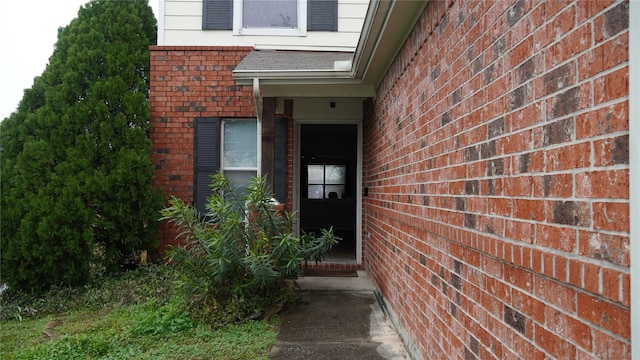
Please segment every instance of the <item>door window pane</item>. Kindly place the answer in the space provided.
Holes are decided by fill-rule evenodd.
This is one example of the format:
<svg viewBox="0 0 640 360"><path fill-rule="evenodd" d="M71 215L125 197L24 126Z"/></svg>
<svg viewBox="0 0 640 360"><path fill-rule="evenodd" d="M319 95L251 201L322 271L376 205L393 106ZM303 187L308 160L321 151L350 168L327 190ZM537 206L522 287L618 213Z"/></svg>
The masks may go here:
<svg viewBox="0 0 640 360"><path fill-rule="evenodd" d="M345 184L346 176L346 167L343 165L326 165L325 169L326 173L325 184Z"/></svg>
<svg viewBox="0 0 640 360"><path fill-rule="evenodd" d="M308 185L308 198L311 199L322 199L324 198L324 194L323 185Z"/></svg>
<svg viewBox="0 0 640 360"><path fill-rule="evenodd" d="M342 199L344 195L344 190L345 186L343 185L326 185L325 190L325 197L328 199Z"/></svg>
<svg viewBox="0 0 640 360"><path fill-rule="evenodd" d="M308 165L308 183L311 184L323 184L324 180L324 166L322 165Z"/></svg>

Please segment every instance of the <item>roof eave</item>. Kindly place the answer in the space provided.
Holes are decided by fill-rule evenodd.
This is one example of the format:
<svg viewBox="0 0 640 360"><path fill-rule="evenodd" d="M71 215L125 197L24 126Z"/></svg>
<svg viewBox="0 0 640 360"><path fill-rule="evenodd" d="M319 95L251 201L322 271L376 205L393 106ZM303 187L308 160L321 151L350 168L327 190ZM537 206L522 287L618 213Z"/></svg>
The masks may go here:
<svg viewBox="0 0 640 360"><path fill-rule="evenodd" d="M364 82L373 84L377 87L394 60L422 14L429 0L421 1L387 0L372 0L369 7L366 20L354 58L354 66L352 70L355 78L359 78Z"/></svg>
<svg viewBox="0 0 640 360"><path fill-rule="evenodd" d="M237 85L253 85L253 79L258 78L262 96L289 97L325 97L329 94L333 97L361 97L366 98L375 96L375 88L369 84L364 84L358 79L353 78L350 74L344 72L329 74L326 72L289 72L289 73L281 71L265 73L243 72L241 76L236 78Z"/></svg>
<svg viewBox="0 0 640 360"><path fill-rule="evenodd" d="M251 85L254 78L260 78L260 85L289 85L304 84L311 85L315 84L324 85L362 85L368 88L377 87L386 72L421 14L428 1L376 0L371 0L368 8L360 38L353 57L350 71L337 71L333 69L315 70L293 70L233 71L233 77L239 85Z"/></svg>

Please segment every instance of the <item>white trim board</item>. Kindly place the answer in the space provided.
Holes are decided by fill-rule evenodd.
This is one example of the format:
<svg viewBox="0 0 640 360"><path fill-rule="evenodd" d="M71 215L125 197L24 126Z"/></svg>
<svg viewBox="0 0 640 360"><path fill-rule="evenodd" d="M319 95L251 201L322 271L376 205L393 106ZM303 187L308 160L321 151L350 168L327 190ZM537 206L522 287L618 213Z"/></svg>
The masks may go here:
<svg viewBox="0 0 640 360"><path fill-rule="evenodd" d="M630 268L631 314L631 335L632 359L640 360L640 286L633 286L640 281L640 187L631 185L640 183L640 24L632 19L640 19L640 1L630 1L629 18L629 104L630 180L630 238L631 264Z"/></svg>

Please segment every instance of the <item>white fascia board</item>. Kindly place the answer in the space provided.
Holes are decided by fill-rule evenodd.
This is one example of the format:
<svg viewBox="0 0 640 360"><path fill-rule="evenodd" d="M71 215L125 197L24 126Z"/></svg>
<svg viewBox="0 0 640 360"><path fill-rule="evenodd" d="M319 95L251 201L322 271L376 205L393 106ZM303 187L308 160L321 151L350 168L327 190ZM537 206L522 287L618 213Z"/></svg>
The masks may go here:
<svg viewBox="0 0 640 360"><path fill-rule="evenodd" d="M276 70L266 72L254 72L248 71L244 72L235 72L234 77L238 85L252 85L254 78L260 78L260 85L279 84L294 84L298 83L315 84L332 84L337 85L347 83L359 85L360 81L352 77L350 72L319 70L301 70L299 71L285 70L280 71Z"/></svg>
<svg viewBox="0 0 640 360"><path fill-rule="evenodd" d="M381 33L385 26L392 6L391 1L387 0L371 0L365 18L362 32L354 55L352 71L355 77L357 73L361 79L368 68L372 58L380 42Z"/></svg>
<svg viewBox="0 0 640 360"><path fill-rule="evenodd" d="M629 184L640 184L640 23L631 20L640 18L640 1L629 1L629 107L630 179ZM630 190L630 286L631 307L630 305L632 359L640 360L640 286L633 286L640 281L640 187L631 185Z"/></svg>

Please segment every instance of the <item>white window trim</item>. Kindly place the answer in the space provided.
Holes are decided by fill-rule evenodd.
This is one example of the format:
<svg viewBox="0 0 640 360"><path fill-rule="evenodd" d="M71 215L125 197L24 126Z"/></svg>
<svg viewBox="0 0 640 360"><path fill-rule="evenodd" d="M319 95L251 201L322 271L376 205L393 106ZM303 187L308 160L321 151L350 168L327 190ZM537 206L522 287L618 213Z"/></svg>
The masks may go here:
<svg viewBox="0 0 640 360"><path fill-rule="evenodd" d="M233 0L233 35L257 35L280 36L306 36L307 32L307 0L297 0L298 22L298 28L293 29L273 28L243 28L242 24L243 4L243 0Z"/></svg>
<svg viewBox="0 0 640 360"><path fill-rule="evenodd" d="M256 162L255 167L234 167L226 166L225 162L224 149L224 143L225 145L224 137L225 131L224 127L226 126L227 122L236 122L241 121L252 122L256 122L257 128L259 125L255 119L247 118L229 118L227 119L222 119L220 149L220 169L223 174L227 171L255 171L258 176L259 174L258 164L260 161L260 143L256 140L257 144L256 151L257 151L256 158ZM255 131L258 133L260 131Z"/></svg>

